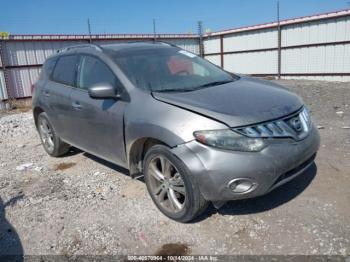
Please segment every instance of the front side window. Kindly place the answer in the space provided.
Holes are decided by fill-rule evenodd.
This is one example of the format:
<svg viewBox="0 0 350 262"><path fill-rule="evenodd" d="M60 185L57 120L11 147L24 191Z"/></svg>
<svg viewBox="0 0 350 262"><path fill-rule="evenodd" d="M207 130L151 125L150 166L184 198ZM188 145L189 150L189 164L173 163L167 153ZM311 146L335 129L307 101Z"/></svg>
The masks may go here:
<svg viewBox="0 0 350 262"><path fill-rule="evenodd" d="M234 81L238 78L231 75L203 59L189 52L176 48L152 48L147 50L129 50L114 55L114 59L121 69L136 87L157 92L176 92L191 91L201 89L207 87Z"/></svg>
<svg viewBox="0 0 350 262"><path fill-rule="evenodd" d="M83 56L80 63L80 73L78 79L78 87L83 89L87 89L97 84L106 83L110 84L114 87L118 87L117 79L113 72L109 68L108 66L98 59L90 56Z"/></svg>
<svg viewBox="0 0 350 262"><path fill-rule="evenodd" d="M75 55L70 55L68 56L63 56L59 58L54 69L52 76L52 80L56 82L71 86L75 86L76 71L77 61L77 56Z"/></svg>

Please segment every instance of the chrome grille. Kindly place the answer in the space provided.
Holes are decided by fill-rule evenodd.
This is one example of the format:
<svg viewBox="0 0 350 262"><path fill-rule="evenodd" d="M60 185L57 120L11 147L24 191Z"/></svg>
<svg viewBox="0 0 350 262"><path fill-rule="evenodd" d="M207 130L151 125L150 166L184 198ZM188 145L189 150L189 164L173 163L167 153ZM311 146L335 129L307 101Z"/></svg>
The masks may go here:
<svg viewBox="0 0 350 262"><path fill-rule="evenodd" d="M308 135L310 128L311 122L309 113L307 109L308 108L304 108L297 113L282 119L267 122L255 125L245 127L235 128L233 130L243 135L254 138L292 138L295 140L299 140L303 139Z"/></svg>

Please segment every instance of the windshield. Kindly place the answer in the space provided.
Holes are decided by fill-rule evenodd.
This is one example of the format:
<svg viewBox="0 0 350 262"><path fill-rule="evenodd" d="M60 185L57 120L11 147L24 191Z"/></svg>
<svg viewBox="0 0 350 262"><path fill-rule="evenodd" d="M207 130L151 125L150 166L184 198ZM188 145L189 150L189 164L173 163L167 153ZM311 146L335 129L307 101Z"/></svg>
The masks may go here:
<svg viewBox="0 0 350 262"><path fill-rule="evenodd" d="M176 48L161 48L157 49L153 48L152 49L134 50L127 50L114 56L114 59L121 69L136 87L156 92L181 92L192 91L204 88L234 81L238 78L231 75L222 70L205 60L189 52Z"/></svg>

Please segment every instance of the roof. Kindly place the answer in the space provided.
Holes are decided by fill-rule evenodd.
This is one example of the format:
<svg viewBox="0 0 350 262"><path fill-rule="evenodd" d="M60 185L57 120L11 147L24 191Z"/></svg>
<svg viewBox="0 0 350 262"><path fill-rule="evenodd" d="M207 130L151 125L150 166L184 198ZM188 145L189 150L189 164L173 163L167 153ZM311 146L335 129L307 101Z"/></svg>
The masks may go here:
<svg viewBox="0 0 350 262"><path fill-rule="evenodd" d="M140 41L138 42L132 42L122 43L108 44L100 45L101 48L105 49L109 49L115 51L116 51L133 48L134 49L142 49L146 48L149 49L151 48L168 47L173 45L162 42L160 42L154 41L156 42L148 41L149 42Z"/></svg>
<svg viewBox="0 0 350 262"><path fill-rule="evenodd" d="M59 54L78 50L87 52L86 51L114 53L119 52L117 53L122 53L130 51L160 49L168 48L172 47L177 48L179 47L164 42L144 41L140 41L136 42L129 42L109 44L100 45L92 44L81 44L69 46L62 49L58 50L56 54Z"/></svg>
<svg viewBox="0 0 350 262"><path fill-rule="evenodd" d="M294 18L291 19L281 20L280 23L281 26L294 24L314 21L340 17L346 16L350 16L350 9L344 9L346 10L341 10L332 12L324 13L313 15ZM230 29L218 31L210 33L204 35L205 37L222 35L255 30L260 29L264 29L276 27L278 26L278 22L276 20L275 22L271 22L260 24L249 26L241 27Z"/></svg>

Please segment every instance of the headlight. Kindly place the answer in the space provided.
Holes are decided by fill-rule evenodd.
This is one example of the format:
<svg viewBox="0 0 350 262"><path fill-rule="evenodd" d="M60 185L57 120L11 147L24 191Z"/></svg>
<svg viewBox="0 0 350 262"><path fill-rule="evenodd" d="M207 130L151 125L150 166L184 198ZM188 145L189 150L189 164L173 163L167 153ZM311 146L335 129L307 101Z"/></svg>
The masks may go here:
<svg viewBox="0 0 350 262"><path fill-rule="evenodd" d="M311 123L311 118L309 109L305 106L304 107L301 113L300 112L300 117L303 124L305 123L306 127L307 125L307 130L310 127ZM304 129L306 129L305 126Z"/></svg>
<svg viewBox="0 0 350 262"><path fill-rule="evenodd" d="M231 130L228 129L226 130L199 131L194 131L194 136L196 140L203 144L214 147L222 149L237 151L254 152L260 151L268 145L263 139L259 138L249 138L239 134Z"/></svg>

